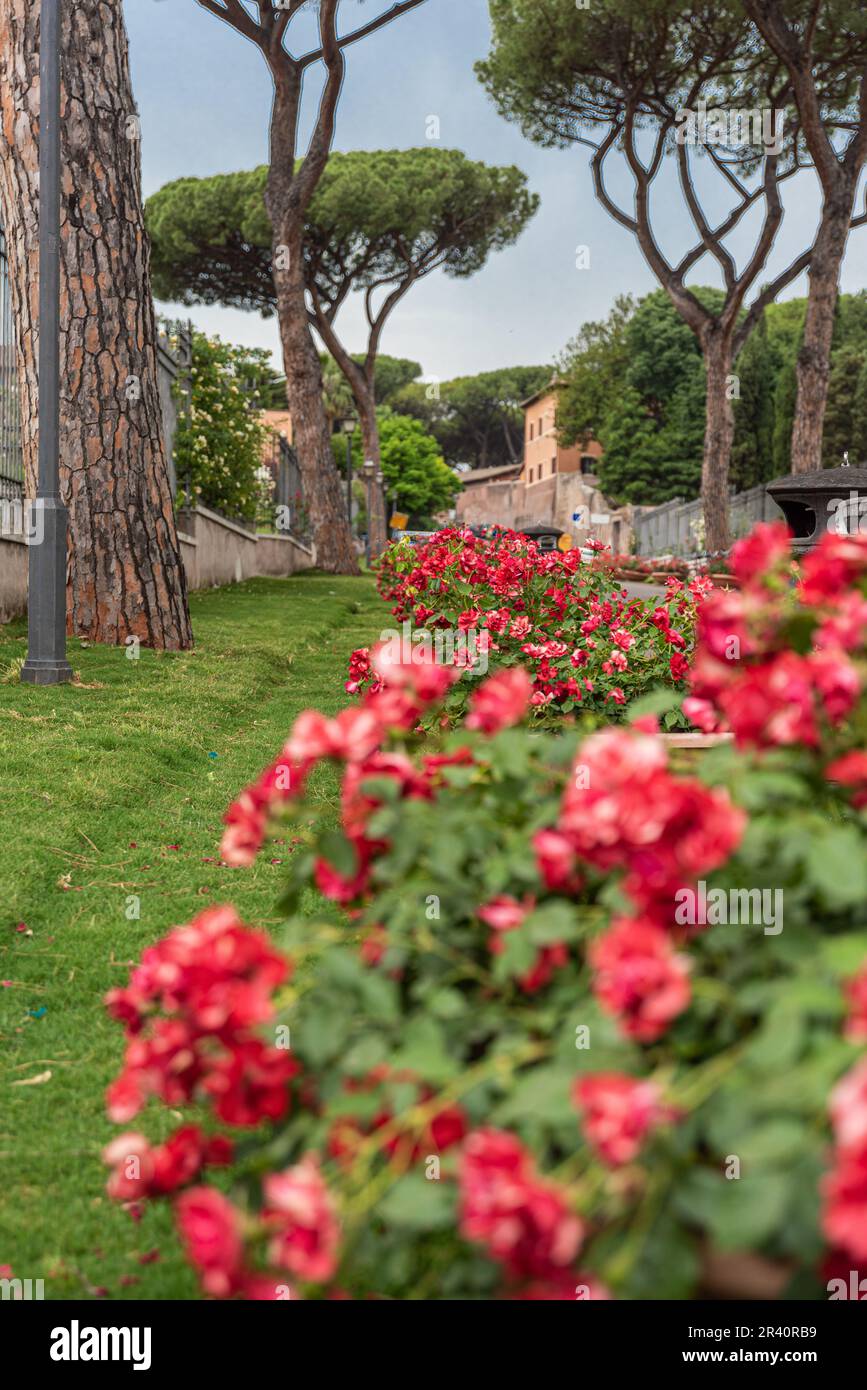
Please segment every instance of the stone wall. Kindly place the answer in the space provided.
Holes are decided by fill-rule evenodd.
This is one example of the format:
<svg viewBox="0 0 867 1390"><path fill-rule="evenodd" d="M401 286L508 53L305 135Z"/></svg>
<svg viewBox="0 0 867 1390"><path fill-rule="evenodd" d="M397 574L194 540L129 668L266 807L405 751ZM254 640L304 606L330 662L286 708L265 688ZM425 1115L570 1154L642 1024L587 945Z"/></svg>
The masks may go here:
<svg viewBox="0 0 867 1390"><path fill-rule="evenodd" d="M315 550L289 536L255 534L203 507L198 507L191 513L181 512L178 517L179 541L189 589L196 590L240 581L259 576L284 577L315 566ZM0 623L26 612L28 563L28 547L22 537L0 536Z"/></svg>
<svg viewBox="0 0 867 1390"><path fill-rule="evenodd" d="M0 538L0 623L8 622L12 618L18 616L26 610L28 579L28 547L23 537L5 536Z"/></svg>
<svg viewBox="0 0 867 1390"><path fill-rule="evenodd" d="M701 499L686 503L673 501L654 508L636 508L634 522L637 554L651 557L671 554L685 557L704 553L703 509ZM730 524L732 539L736 540L747 534L757 522L779 520L783 514L762 485L734 495L730 501Z"/></svg>

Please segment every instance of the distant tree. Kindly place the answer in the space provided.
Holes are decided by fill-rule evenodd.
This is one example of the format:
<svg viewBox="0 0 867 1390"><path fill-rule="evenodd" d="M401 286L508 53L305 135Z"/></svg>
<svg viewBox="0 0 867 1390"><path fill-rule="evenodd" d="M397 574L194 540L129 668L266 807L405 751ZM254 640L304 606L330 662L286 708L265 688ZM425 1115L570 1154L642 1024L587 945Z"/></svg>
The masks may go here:
<svg viewBox="0 0 867 1390"><path fill-rule="evenodd" d="M422 364L409 359L397 358L379 352L376 360L374 382L374 393L377 406L390 404L393 399L404 387L417 380L422 374ZM353 360L362 365L364 360L362 354L353 355Z"/></svg>
<svg viewBox="0 0 867 1390"><path fill-rule="evenodd" d="M331 154L306 211L303 249L308 319L349 384L361 423L366 458L379 465L376 368L383 334L389 317L414 284L440 269L450 277L466 278L481 269L491 253L514 243L536 210L539 198L527 190L525 176L515 167L491 167L470 160L458 150L430 148ZM263 198L270 171L262 169L201 180L184 179L164 187L148 203L149 224L155 245L160 294L188 302L222 302L272 310L275 300L266 273L273 235ZM368 336L364 356L353 356L337 332L338 314L352 291L362 293Z"/></svg>
<svg viewBox="0 0 867 1390"><path fill-rule="evenodd" d="M565 383L558 396L557 424L560 440L566 446L587 444L592 437L598 437L602 422L622 390L629 371L631 353L628 335L628 325L638 303L631 295L620 295L606 319L583 324L577 335L568 343L558 362L558 375Z"/></svg>
<svg viewBox="0 0 867 1390"><path fill-rule="evenodd" d="M461 486L459 477L444 461L437 441L418 419L394 412L388 406L379 409L379 431L384 490L392 498L398 511L408 514L412 525L421 529L427 529L437 514L450 509ZM353 439L353 463L357 470L363 462L362 440L356 435ZM337 459L343 467L343 451L336 442Z"/></svg>
<svg viewBox="0 0 867 1390"><path fill-rule="evenodd" d="M775 476L782 476L791 473L791 443L797 393L797 380L796 363L794 355L784 360L777 376L774 398L773 458Z"/></svg>
<svg viewBox="0 0 867 1390"><path fill-rule="evenodd" d="M700 490L705 419L705 378L698 344L664 292L658 289L639 301L619 298L606 321L585 325L565 353L560 365L565 381L558 407L561 441L583 443L593 434L605 450L597 468L604 491L614 500L652 505L679 497L694 498ZM641 421L635 457L631 457L623 416L633 423ZM694 291L700 300L713 306L721 296L711 287Z"/></svg>
<svg viewBox="0 0 867 1390"><path fill-rule="evenodd" d="M856 388L853 428L851 463L867 467L867 355L866 353Z"/></svg>
<svg viewBox="0 0 867 1390"><path fill-rule="evenodd" d="M858 392L867 357L864 351L854 345L844 344L832 355L824 423L822 467L839 467L843 462L844 453L848 452L853 463L857 462L856 421L859 407Z"/></svg>
<svg viewBox="0 0 867 1390"><path fill-rule="evenodd" d="M357 567L343 491L331 451L330 425L323 403L322 373L308 318L306 268L308 256L306 232L309 208L326 167L333 140L339 96L346 76L346 50L419 6L425 0L397 0L343 32L338 32L339 0L318 0L315 10L318 35L307 53L288 46L311 8L308 0L255 0L256 17L242 0L196 0L197 4L228 25L259 50L274 87L269 127L269 167L264 194L271 234L270 259L289 400L304 489L320 566L330 572L354 573ZM317 106L312 112L312 129L305 154L299 159L302 125L311 113L307 101L310 68L325 69Z"/></svg>
<svg viewBox="0 0 867 1390"><path fill-rule="evenodd" d="M697 5L676 0L602 0L578 9L573 0L489 0L493 34L491 54L476 69L501 113L539 144L552 146L587 145L593 152L590 163L596 196L614 220L633 233L653 273L700 344L707 380L702 486L707 547L715 552L728 546L728 475L735 420L729 390L734 362L767 305L809 265L809 247L772 280L758 288L783 216L780 184L798 170L803 150L797 127L759 147L744 147L727 129L717 144L698 131L699 103L715 108L721 95L728 106L767 107L773 112L788 105L789 80L776 57L772 61L739 4ZM665 254L650 192L666 160L676 169L687 214L695 227L696 244L676 261ZM699 195L690 143L697 144L724 184L731 208L714 226L704 185ZM689 273L707 254L717 261L725 289L719 309L704 305L686 281ZM617 201L609 190L607 163L619 151L624 156L634 192L629 207ZM737 264L726 240L748 214L760 212L753 249ZM690 142L688 118L691 112L696 138Z"/></svg>
<svg viewBox="0 0 867 1390"><path fill-rule="evenodd" d="M735 433L732 451L731 483L735 490L745 490L770 480L774 475L773 453L775 366L768 339L767 324L763 318L735 363L740 395L734 401Z"/></svg>
<svg viewBox="0 0 867 1390"><path fill-rule="evenodd" d="M822 189L823 205L810 268L805 324L797 362L797 392L790 463L794 472L810 471L823 465L823 422L828 401L830 361L841 267L851 227L867 223L867 212L856 218L854 206L867 156L867 14L860 0L745 0L744 7L771 51L783 66L789 78L803 136Z"/></svg>
<svg viewBox="0 0 867 1390"><path fill-rule="evenodd" d="M631 502L642 505L657 504L682 494L672 477L664 441L655 422L648 412L640 395L632 386L623 389L618 410L611 413L604 425L605 454L598 465L600 483L605 493L618 503Z"/></svg>
<svg viewBox="0 0 867 1390"><path fill-rule="evenodd" d="M414 383L400 391L393 400L394 408L422 420L437 439L447 461L452 464L471 464L475 469L519 463L523 456L524 415L521 404L551 380L551 367L511 367L437 383Z"/></svg>

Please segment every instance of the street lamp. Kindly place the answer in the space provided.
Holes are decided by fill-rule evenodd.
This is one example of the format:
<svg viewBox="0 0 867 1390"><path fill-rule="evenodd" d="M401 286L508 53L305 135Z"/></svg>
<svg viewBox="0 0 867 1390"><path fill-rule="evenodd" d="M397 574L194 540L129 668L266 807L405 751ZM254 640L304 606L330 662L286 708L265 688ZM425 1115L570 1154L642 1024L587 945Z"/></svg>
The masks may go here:
<svg viewBox="0 0 867 1390"><path fill-rule="evenodd" d="M346 418L341 423L341 429L346 437L346 473L347 507L349 523L351 531L353 510L352 501L352 483L353 479L352 458L352 436L356 429L356 420L352 418Z"/></svg>
<svg viewBox="0 0 867 1390"><path fill-rule="evenodd" d="M363 465L363 470L366 486L367 520L366 543L366 559L369 567L371 560L371 539L372 517L373 510L372 505L372 485L376 468L374 462L368 458Z"/></svg>
<svg viewBox="0 0 867 1390"><path fill-rule="evenodd" d="M30 531L35 538L29 546L28 612L28 654L21 671L21 681L44 686L71 681L73 672L66 658L66 557L67 513L59 493L59 379L61 141L60 136L60 0L42 0L40 54L39 162L39 321L38 372L38 485Z"/></svg>

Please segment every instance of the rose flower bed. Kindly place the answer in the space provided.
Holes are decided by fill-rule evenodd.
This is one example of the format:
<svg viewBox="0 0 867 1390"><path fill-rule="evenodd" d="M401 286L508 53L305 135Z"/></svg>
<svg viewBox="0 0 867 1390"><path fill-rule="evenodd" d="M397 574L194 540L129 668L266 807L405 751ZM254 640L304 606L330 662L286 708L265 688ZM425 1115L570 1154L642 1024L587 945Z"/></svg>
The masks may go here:
<svg viewBox="0 0 867 1390"><path fill-rule="evenodd" d="M710 594L702 614L692 697L705 721L729 721L737 739L705 756L697 776L674 771L647 714L633 727L531 734L522 723L537 685L522 669L503 669L474 688L464 726L423 739L413 730L447 700L456 670L377 658L378 686L332 720L312 711L300 716L276 762L229 808L222 855L242 872L273 834L295 834L280 944L239 922L231 907L213 908L146 950L127 987L112 991L107 1005L127 1032L125 1060L108 1096L110 1117L128 1128L151 1100L174 1109L203 1104L215 1123L185 1124L159 1146L129 1128L107 1149L110 1194L124 1202L171 1196L180 1236L209 1296L250 1298L681 1299L711 1293L719 1266L750 1251L779 1283L804 1297L826 1297L828 1281L867 1271L867 782L865 679L867 543L830 537L805 562L796 588L785 533L766 526L734 551L742 591ZM311 768L329 759L341 770L340 825L304 791ZM719 908L742 890L782 893L785 910L752 922ZM691 890L707 913L680 910ZM310 913L314 887L326 901Z"/></svg>
<svg viewBox="0 0 867 1390"><path fill-rule="evenodd" d="M463 680L453 685L437 717L456 722L463 716L475 682L472 667L492 670L526 665L534 676L530 710L535 724L553 726L574 713L589 712L593 723L617 721L631 701L661 683L682 689L693 650L697 608L712 585L704 578L686 585L675 577L668 581L665 597L654 601L629 597L604 564L582 562L581 551L542 552L534 542L514 532L500 531L483 540L466 531L444 530L418 549L402 542L389 547L379 561L378 584L397 621L412 623L420 641L434 642L437 633L474 634L468 653L459 653L458 662L468 669ZM352 653L348 694L378 688L381 678L372 665L368 649ZM688 727L687 722L675 708L666 713L666 728Z"/></svg>

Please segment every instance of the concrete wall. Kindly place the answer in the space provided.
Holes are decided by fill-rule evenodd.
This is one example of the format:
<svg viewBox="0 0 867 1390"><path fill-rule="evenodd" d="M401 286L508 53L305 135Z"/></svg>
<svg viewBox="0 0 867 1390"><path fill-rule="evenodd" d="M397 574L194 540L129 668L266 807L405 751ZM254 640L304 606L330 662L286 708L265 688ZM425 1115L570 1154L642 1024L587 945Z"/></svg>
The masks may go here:
<svg viewBox="0 0 867 1390"><path fill-rule="evenodd" d="M0 623L8 622L12 618L24 612L26 607L28 576L28 548L24 540L7 536L0 538Z"/></svg>
<svg viewBox="0 0 867 1390"><path fill-rule="evenodd" d="M200 505L190 513L182 512L177 516L182 555L187 575L188 587L192 590L235 582L258 576L284 577L315 565L315 549L304 545L290 536L258 535Z"/></svg>
<svg viewBox="0 0 867 1390"><path fill-rule="evenodd" d="M634 522L637 554L644 556L660 556L669 554L686 556L704 553L703 512L701 499L686 503L673 501L654 508L636 508ZM730 503L730 522L732 538L738 539L746 535L757 522L779 520L783 515L762 484L732 497Z"/></svg>
<svg viewBox="0 0 867 1390"><path fill-rule="evenodd" d="M285 577L302 570L312 568L315 563L315 550L288 536L255 534L203 507L198 507L191 513L179 513L178 521L180 546L189 589L195 590L236 582L258 576ZM0 535L0 623L26 612L28 563L28 548L23 539Z"/></svg>

